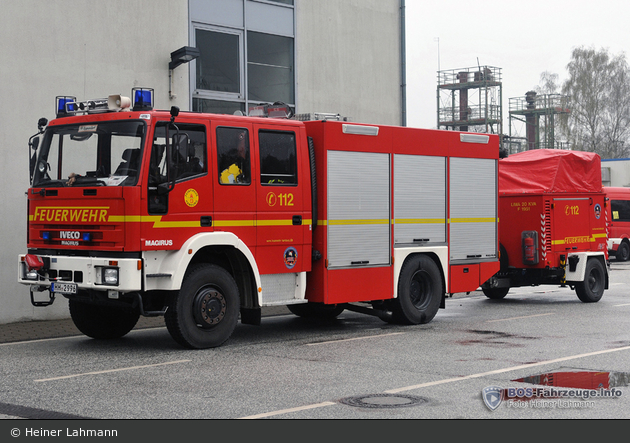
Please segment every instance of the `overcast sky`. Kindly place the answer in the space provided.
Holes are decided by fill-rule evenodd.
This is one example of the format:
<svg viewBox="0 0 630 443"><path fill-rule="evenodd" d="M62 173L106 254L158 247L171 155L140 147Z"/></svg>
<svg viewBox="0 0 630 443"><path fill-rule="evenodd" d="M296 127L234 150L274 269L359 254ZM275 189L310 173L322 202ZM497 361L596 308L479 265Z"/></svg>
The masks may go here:
<svg viewBox="0 0 630 443"><path fill-rule="evenodd" d="M607 49L612 56L623 53L630 59L630 0L524 0L520 1L502 0L450 0L444 1L406 0L407 90L407 126L434 129L437 125L437 71L474 67L478 64L500 68L502 76L503 114L504 133L508 132L509 116L508 112L509 98L521 97L539 83L541 72L548 71L558 74L560 83L566 79L566 65L570 62L572 49L581 46Z"/></svg>

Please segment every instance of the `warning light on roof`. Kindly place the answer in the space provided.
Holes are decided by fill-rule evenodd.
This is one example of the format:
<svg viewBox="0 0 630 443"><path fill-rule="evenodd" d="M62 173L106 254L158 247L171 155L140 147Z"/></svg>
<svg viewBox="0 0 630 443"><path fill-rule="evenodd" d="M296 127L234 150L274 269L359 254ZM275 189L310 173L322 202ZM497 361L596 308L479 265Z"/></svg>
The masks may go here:
<svg viewBox="0 0 630 443"><path fill-rule="evenodd" d="M57 117L62 117L74 114L76 110L76 97L70 96L56 96L56 113Z"/></svg>
<svg viewBox="0 0 630 443"><path fill-rule="evenodd" d="M133 106L133 111L140 111L149 110L153 109L153 94L154 90L151 88L132 88Z"/></svg>

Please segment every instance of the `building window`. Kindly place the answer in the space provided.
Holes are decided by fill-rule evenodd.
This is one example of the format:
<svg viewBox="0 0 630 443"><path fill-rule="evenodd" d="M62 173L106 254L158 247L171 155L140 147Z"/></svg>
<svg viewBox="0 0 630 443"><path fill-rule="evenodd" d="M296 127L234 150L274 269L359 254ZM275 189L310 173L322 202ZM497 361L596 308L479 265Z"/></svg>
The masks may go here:
<svg viewBox="0 0 630 443"><path fill-rule="evenodd" d="M228 114L247 114L250 107L266 103L282 102L295 107L295 54L294 31L295 9L294 0L189 0L191 5L191 45L198 48L202 54L191 65L192 111Z"/></svg>
<svg viewBox="0 0 630 443"><path fill-rule="evenodd" d="M292 38L266 34L249 31L248 36L248 49L247 53L248 61L247 65L248 71L248 96L249 100L265 102L272 102L281 101L288 104L294 103L294 43Z"/></svg>
<svg viewBox="0 0 630 443"><path fill-rule="evenodd" d="M238 94L241 92L240 39L240 35L201 29L196 29L195 34L196 45L202 54L196 64L196 89L202 91L211 91L225 93L234 93Z"/></svg>

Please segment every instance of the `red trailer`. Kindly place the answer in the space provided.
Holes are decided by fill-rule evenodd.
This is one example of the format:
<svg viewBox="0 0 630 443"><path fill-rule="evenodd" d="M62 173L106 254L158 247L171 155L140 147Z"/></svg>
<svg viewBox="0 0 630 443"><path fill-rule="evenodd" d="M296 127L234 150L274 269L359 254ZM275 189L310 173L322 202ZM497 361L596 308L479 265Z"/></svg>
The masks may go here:
<svg viewBox="0 0 630 443"><path fill-rule="evenodd" d="M593 153L562 150L533 150L512 155L499 161L499 233L501 270L481 286L486 297L497 299L505 297L511 287L534 286L545 284L573 287L582 302L597 302L608 287L607 227L606 222L606 198L602 188L600 162L600 157Z"/></svg>

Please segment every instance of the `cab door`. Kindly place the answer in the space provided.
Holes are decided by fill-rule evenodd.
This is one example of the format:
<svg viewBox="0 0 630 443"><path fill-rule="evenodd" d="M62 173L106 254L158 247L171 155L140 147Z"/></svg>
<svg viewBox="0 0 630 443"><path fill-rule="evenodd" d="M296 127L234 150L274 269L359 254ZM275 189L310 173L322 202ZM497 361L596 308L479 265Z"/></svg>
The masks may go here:
<svg viewBox="0 0 630 443"><path fill-rule="evenodd" d="M143 218L141 235L144 248L148 250L167 249L179 249L186 240L202 230L212 230L212 198L206 191L209 184L207 153L207 127L204 121L188 122L178 121L176 126L170 125L167 130L168 122L158 122L154 133L147 178L147 209L148 217ZM169 192L165 190L172 187Z"/></svg>
<svg viewBox="0 0 630 443"><path fill-rule="evenodd" d="M303 191L310 182L304 168L299 165L308 164L308 158L302 158L303 152L299 147L299 132L295 127L278 125L269 126L255 125L256 160L259 176L256 201L257 213L257 259L261 274L295 273L306 271L310 261L310 248L305 247L305 230L310 229L310 201L306 201L308 194Z"/></svg>
<svg viewBox="0 0 630 443"><path fill-rule="evenodd" d="M215 205L213 224L215 231L225 231L232 232L247 245L255 255L256 245L256 166L252 161L253 129L251 124L243 123L226 123L214 121L210 124L214 140L211 154L215 168L215 172L213 188Z"/></svg>

